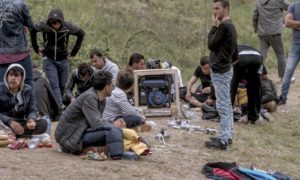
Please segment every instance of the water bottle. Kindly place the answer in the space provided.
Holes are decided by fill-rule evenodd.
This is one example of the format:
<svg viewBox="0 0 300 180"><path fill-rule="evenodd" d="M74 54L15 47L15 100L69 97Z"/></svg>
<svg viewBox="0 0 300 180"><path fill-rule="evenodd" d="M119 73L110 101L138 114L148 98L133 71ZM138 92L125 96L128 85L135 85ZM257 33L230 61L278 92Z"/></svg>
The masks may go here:
<svg viewBox="0 0 300 180"><path fill-rule="evenodd" d="M28 145L29 148L32 149L36 148L40 142L40 139L38 138L33 138L29 140Z"/></svg>
<svg viewBox="0 0 300 180"><path fill-rule="evenodd" d="M51 132L51 121L49 116L47 115L43 115L45 116L41 117L47 121L47 131L46 131L49 136Z"/></svg>

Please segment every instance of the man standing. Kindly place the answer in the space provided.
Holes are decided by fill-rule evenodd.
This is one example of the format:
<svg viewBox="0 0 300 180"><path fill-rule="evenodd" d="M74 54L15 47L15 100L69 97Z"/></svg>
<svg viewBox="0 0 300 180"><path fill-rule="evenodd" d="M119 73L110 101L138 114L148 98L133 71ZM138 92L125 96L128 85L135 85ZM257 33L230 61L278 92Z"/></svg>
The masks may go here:
<svg viewBox="0 0 300 180"><path fill-rule="evenodd" d="M256 0L256 6L253 13L253 22L254 32L258 34L260 46L260 52L265 60L266 59L268 50L271 45L276 55L278 67L278 76L282 79L284 75L284 72L286 64L285 58L284 47L281 34L282 34L284 28L283 24L284 22L283 15L284 17L283 11L288 9L289 3L285 0Z"/></svg>
<svg viewBox="0 0 300 180"><path fill-rule="evenodd" d="M11 64L8 68L4 76L4 83L0 83L0 120L6 125L11 128L18 137L28 137L46 132L47 128L47 121L43 119L39 119L37 122L37 113L34 101L34 93L29 85L24 84L24 82L26 75L24 68L18 64Z"/></svg>
<svg viewBox="0 0 300 180"><path fill-rule="evenodd" d="M7 0L0 0L0 61L0 82L3 82L3 77L7 69L10 64L15 63L19 64L23 66L26 72L26 76L25 83L29 85L34 89L34 84L33 79L31 59L30 54L30 50L25 34L27 31L32 29L32 23L31 18L29 15L29 10L26 4L22 0L17 1Z"/></svg>
<svg viewBox="0 0 300 180"><path fill-rule="evenodd" d="M35 52L43 56L43 68L46 74L52 89L56 96L61 107L62 105L62 96L65 90L68 78L68 56L74 57L80 49L84 36L84 31L70 22L64 20L63 12L59 9L54 9L50 11L47 20L42 21L36 24L31 32L32 42L32 46ZM70 34L77 37L76 42L71 52L69 52L68 47L68 43ZM43 32L44 47L40 48L37 43L37 32Z"/></svg>
<svg viewBox="0 0 300 180"><path fill-rule="evenodd" d="M284 75L281 90L281 96L280 94L278 105L282 105L286 104L287 96L288 94L291 81L291 78L300 59L300 1L298 0L291 5L290 6L288 10L288 14L286 16L285 22L285 26L288 28L292 28L293 30L292 43L292 49L288 58L287 64Z"/></svg>
<svg viewBox="0 0 300 180"><path fill-rule="evenodd" d="M229 0L213 0L213 6L212 27L209 33L208 38L208 47L211 51L210 56L210 62L212 71L211 76L212 82L215 89L216 101L216 107L220 117L220 134L218 138L213 138L209 141L205 141L205 146L209 148L213 148L221 150L227 150L227 144L232 142L233 118L233 113L230 95L230 85L233 73L231 62L237 60L238 55L237 50L237 33L235 27L232 22L229 16ZM218 26L218 20L220 23Z"/></svg>

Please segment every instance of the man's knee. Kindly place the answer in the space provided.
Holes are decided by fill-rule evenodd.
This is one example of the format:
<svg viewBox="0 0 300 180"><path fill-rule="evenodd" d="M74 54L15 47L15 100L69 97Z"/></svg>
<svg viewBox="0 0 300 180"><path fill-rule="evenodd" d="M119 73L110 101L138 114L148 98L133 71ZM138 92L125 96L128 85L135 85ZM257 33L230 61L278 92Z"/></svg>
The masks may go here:
<svg viewBox="0 0 300 180"><path fill-rule="evenodd" d="M276 101L273 101L266 103L262 105L263 108L267 110L269 111L267 112L275 112L277 110L277 106L275 102Z"/></svg>

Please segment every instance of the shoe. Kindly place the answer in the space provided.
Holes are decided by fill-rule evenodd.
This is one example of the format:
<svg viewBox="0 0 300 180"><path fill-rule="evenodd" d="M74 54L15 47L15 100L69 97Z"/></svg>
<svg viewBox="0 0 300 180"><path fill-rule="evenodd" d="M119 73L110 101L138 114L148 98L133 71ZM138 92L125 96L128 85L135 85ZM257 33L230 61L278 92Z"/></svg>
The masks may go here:
<svg viewBox="0 0 300 180"><path fill-rule="evenodd" d="M123 154L122 159L127 160L132 160L133 161L138 160L138 155L133 152L127 151L126 150Z"/></svg>
<svg viewBox="0 0 300 180"><path fill-rule="evenodd" d="M213 139L209 141L206 141L205 144L206 147L209 148L220 150L225 150L227 149L227 145L226 143L222 143L220 139L218 138L214 139Z"/></svg>
<svg viewBox="0 0 300 180"><path fill-rule="evenodd" d="M278 107L279 106L286 105L286 99L284 99L280 98L277 102Z"/></svg>
<svg viewBox="0 0 300 180"><path fill-rule="evenodd" d="M291 82L294 82L296 79L294 76L291 78Z"/></svg>
<svg viewBox="0 0 300 180"><path fill-rule="evenodd" d="M210 137L210 140L215 140L220 138L213 136L215 137ZM228 145L231 145L233 141L231 140L233 139L228 139Z"/></svg>
<svg viewBox="0 0 300 180"><path fill-rule="evenodd" d="M263 118L270 122L274 122L275 120L275 118L268 112L263 113L261 114Z"/></svg>

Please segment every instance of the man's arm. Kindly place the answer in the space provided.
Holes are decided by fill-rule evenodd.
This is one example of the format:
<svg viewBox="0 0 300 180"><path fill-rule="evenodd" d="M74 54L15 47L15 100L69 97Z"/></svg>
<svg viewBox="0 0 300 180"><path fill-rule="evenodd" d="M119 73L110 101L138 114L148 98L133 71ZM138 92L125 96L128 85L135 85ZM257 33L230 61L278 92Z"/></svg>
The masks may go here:
<svg viewBox="0 0 300 180"><path fill-rule="evenodd" d="M278 4L281 9L287 11L289 6L289 2L286 0L278 0Z"/></svg>
<svg viewBox="0 0 300 180"><path fill-rule="evenodd" d="M209 50L213 51L220 48L221 47L219 46L223 44L223 40L225 36L228 32L227 28L223 25L225 24L220 24L218 27L218 29L216 26L212 26L212 28L208 36L208 46Z"/></svg>
<svg viewBox="0 0 300 180"><path fill-rule="evenodd" d="M75 56L79 50L83 41L84 37L85 34L83 30L69 22L66 22L67 27L70 31L70 34L78 37L77 38L74 48L73 46L73 49L70 54L70 56Z"/></svg>
<svg viewBox="0 0 300 180"><path fill-rule="evenodd" d="M189 81L186 88L186 99L188 100L191 96L191 89L193 85L197 80L198 78L197 77L193 75Z"/></svg>
<svg viewBox="0 0 300 180"><path fill-rule="evenodd" d="M37 41L37 32L43 32L47 31L47 26L46 21L42 21L34 25L33 26L30 32L32 46L35 52L38 54L40 53L39 48Z"/></svg>
<svg viewBox="0 0 300 180"><path fill-rule="evenodd" d="M5 115L6 114L0 113L0 119L5 125L10 126L11 121L12 121L14 120L10 117Z"/></svg>
<svg viewBox="0 0 300 180"><path fill-rule="evenodd" d="M21 14L24 20L23 23L24 27L25 26L31 31L33 27L33 25L31 17L29 14L29 9L25 3L23 4L22 5Z"/></svg>
<svg viewBox="0 0 300 180"><path fill-rule="evenodd" d="M293 28L298 29L300 28L300 21L298 21L294 20L294 18L293 14L289 13L288 13L285 18L285 27L289 28Z"/></svg>
<svg viewBox="0 0 300 180"><path fill-rule="evenodd" d="M259 15L257 7L257 3L253 12L252 21L252 22L255 34L256 32L257 34L258 28L258 19Z"/></svg>
<svg viewBox="0 0 300 180"><path fill-rule="evenodd" d="M25 94L31 96L29 97L30 99L29 104L27 105L27 109L26 113L27 111L26 117L27 115L27 121L31 119L36 120L37 118L37 114L36 103L34 91L30 90L29 94Z"/></svg>
<svg viewBox="0 0 300 180"><path fill-rule="evenodd" d="M107 123L102 120L102 116L99 109L101 107L98 107L99 105L98 99L95 97L91 95L87 97L86 98L82 104L82 111L88 122L91 128L93 128L97 126L98 125L103 125Z"/></svg>
<svg viewBox="0 0 300 180"><path fill-rule="evenodd" d="M70 101L73 97L74 99L74 96L72 92L75 86L75 82L74 80L76 77L76 71L73 71L71 75L67 84L65 92L67 97L70 98Z"/></svg>

